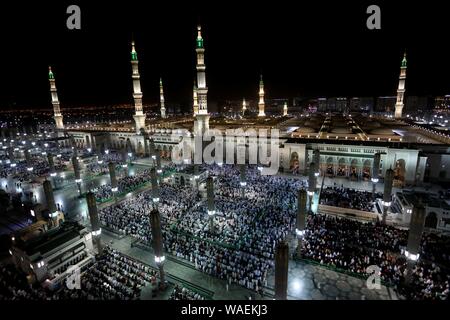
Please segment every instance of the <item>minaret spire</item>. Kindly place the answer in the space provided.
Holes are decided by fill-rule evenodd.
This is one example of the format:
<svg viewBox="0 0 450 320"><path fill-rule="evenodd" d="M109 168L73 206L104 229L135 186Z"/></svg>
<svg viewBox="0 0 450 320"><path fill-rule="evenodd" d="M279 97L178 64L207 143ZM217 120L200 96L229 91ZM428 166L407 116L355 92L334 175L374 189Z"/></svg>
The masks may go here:
<svg viewBox="0 0 450 320"><path fill-rule="evenodd" d="M262 74L260 75L259 92L259 101L258 105L259 109L258 117L264 117L265 115L265 111L264 92L264 86Z"/></svg>
<svg viewBox="0 0 450 320"><path fill-rule="evenodd" d="M197 88L195 80L194 79L193 94L193 108L194 116L196 116L197 115L199 110L198 101Z"/></svg>
<svg viewBox="0 0 450 320"><path fill-rule="evenodd" d="M397 98L395 108L395 118L398 119L402 118L402 110L404 106L404 98L405 88L406 74L407 64L406 53L405 51L401 64L399 82L397 92Z"/></svg>
<svg viewBox="0 0 450 320"><path fill-rule="evenodd" d="M197 60L196 68L197 72L197 91L198 107L198 111L196 115L195 127L194 129L197 134L202 134L209 130L209 117L207 103L207 95L208 89L206 83L206 77L205 70L206 68L204 58L204 52L205 52L203 40L201 32L201 26L198 26L197 29L196 48ZM194 113L195 111L195 89L194 91Z"/></svg>
<svg viewBox="0 0 450 320"><path fill-rule="evenodd" d="M50 90L53 108L54 114L54 119L56 124L56 128L59 129L64 129L63 118L63 117L60 110L60 105L59 101L56 87L55 78L51 68L51 66L49 66L49 74Z"/></svg>
<svg viewBox="0 0 450 320"><path fill-rule="evenodd" d="M247 108L247 106L245 98L243 98L242 107L242 113L243 117Z"/></svg>
<svg viewBox="0 0 450 320"><path fill-rule="evenodd" d="M205 50L203 44L203 39L201 33L201 26L198 26L197 29L198 33L196 41L197 65L196 64L197 74L197 83L198 91L199 109L198 114L208 114L207 103L207 95L208 89L206 85L206 75L205 70L206 68L204 60L204 52Z"/></svg>
<svg viewBox="0 0 450 320"><path fill-rule="evenodd" d="M288 114L288 107L287 102L285 102L283 108L283 116L287 116Z"/></svg>
<svg viewBox="0 0 450 320"><path fill-rule="evenodd" d="M160 78L160 106L161 118L166 118L166 111L165 104L164 93L163 89L162 78Z"/></svg>
<svg viewBox="0 0 450 320"><path fill-rule="evenodd" d="M138 68L138 59L134 40L132 40L131 47L132 45L131 56L132 73L133 89L133 96L135 109L135 113L133 117L135 121L136 133L140 133L140 130L144 128L145 130L145 120L146 116L143 112L142 97L143 96L141 91L140 80L140 76Z"/></svg>

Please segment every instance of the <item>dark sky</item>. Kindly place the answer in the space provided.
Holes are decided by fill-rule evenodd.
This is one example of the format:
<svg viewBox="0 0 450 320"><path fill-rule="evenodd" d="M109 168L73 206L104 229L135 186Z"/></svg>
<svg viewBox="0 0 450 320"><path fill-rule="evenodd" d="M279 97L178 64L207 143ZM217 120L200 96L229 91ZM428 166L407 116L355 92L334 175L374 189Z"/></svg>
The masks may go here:
<svg viewBox="0 0 450 320"><path fill-rule="evenodd" d="M53 66L62 107L77 105L131 103L130 38L134 32L140 63L141 79L145 103L157 102L159 97L158 80L162 74L165 85L167 103L190 103L195 69L194 40L198 21L203 25L206 53L207 77L210 100L256 98L260 70L264 75L267 96L271 98L301 96L364 96L395 95L401 57L406 48L408 57L407 95L435 95L450 94L450 69L448 49L449 30L448 13L443 5L444 1L422 1L418 4L407 1L374 2L352 1L307 2L303 1L275 1L269 5L262 2L226 1L212 1L203 3L199 1L159 1L165 4L155 5L153 1L96 2L74 1L45 1L21 2L2 6L0 13L0 30L2 45L0 52L2 86L0 92L0 106L50 107L47 74L48 64ZM66 7L71 4L80 4L82 31L67 30L66 25ZM366 28L366 9L369 4L380 4L382 29L373 31Z"/></svg>

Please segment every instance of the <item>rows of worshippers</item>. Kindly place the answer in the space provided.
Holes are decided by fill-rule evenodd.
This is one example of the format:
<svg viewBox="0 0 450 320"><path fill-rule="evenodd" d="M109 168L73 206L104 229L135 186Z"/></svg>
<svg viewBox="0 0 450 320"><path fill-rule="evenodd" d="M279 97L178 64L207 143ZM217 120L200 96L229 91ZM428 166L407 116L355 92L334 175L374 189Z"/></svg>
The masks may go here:
<svg viewBox="0 0 450 320"><path fill-rule="evenodd" d="M135 300L140 298L141 289L145 286L151 285L156 288L157 281L156 277L157 275L156 271L149 266L122 254L106 245L101 255L96 256L96 261L91 265L82 273L80 283L80 289L75 288L71 289L64 285L60 288L54 291L47 290L38 284L30 285L27 280L25 274L16 269L14 265L0 265L0 300L66 300L70 299L91 300ZM183 287L177 286L171 296L172 299L201 300L201 296Z"/></svg>
<svg viewBox="0 0 450 320"><path fill-rule="evenodd" d="M320 204L344 208L347 208L370 212L374 210L374 202L372 198L372 193L367 191L360 191L352 189L341 187L333 186L335 187L327 187L322 189L320 196ZM375 198L381 198L383 194L377 193Z"/></svg>
<svg viewBox="0 0 450 320"><path fill-rule="evenodd" d="M15 162L16 166L12 167L8 165L3 166L0 170L0 178L9 178L9 177L21 182L27 182L33 179L33 177L43 177L49 175L49 168L47 160L41 158L33 157L30 164L24 161ZM63 170L66 168L64 164L57 162L59 163L55 163L55 170ZM28 171L29 166L33 168L33 171Z"/></svg>
<svg viewBox="0 0 450 320"><path fill-rule="evenodd" d="M402 290L405 295L412 299L440 299L445 300L449 299L450 261L448 250L450 240L449 236L424 233L422 238L420 258L412 273L412 285L408 287L403 286L406 274L406 260L402 253L406 246L409 231L392 226L377 223L363 222L317 214L308 217L307 228L302 247L302 257L311 260L340 269L367 276L366 268L371 265L378 265L381 269L381 280Z"/></svg>
<svg viewBox="0 0 450 320"><path fill-rule="evenodd" d="M169 254L189 261L199 270L226 280L230 283L236 283L256 291L262 290L269 270L273 267L274 249L277 242L286 237L295 224L295 212L294 207L297 197L297 190L305 184L300 179L289 179L273 176L262 176L256 168L249 168L247 172L247 184L244 197L241 190L239 172L236 168L227 165L219 166L204 166L215 179L216 214L214 218L214 230L210 230L206 204L201 198L195 188L168 185L164 183L160 184L161 193L158 208L161 214L161 218L165 249ZM116 206L111 206L100 211L100 221L109 228L147 242L151 240L149 213L153 207L151 200L151 192L141 194Z"/></svg>
<svg viewBox="0 0 450 320"><path fill-rule="evenodd" d="M150 169L138 169L133 176L125 176L121 178L117 177L118 189L118 193L121 193L131 191L144 184L150 181ZM113 195L110 181L108 183L92 189L91 191L94 192L95 196L98 201L103 201L112 197Z"/></svg>

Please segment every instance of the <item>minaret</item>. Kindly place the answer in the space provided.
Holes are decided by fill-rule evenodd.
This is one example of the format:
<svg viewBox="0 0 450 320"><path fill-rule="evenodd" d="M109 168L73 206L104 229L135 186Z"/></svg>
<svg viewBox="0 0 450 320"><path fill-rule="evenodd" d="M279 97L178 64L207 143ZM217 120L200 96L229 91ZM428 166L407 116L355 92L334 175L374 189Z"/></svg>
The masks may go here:
<svg viewBox="0 0 450 320"><path fill-rule="evenodd" d="M206 68L204 60L204 50L203 39L201 33L201 25L196 28L198 32L196 40L196 45L197 63L196 67L197 71L197 86L198 108L198 113L196 117L195 132L204 134L203 133L209 130L209 117L207 105L207 95L208 89L206 85L206 77L205 70Z"/></svg>
<svg viewBox="0 0 450 320"><path fill-rule="evenodd" d="M247 109L246 105L246 101L244 97L243 99L242 108L242 115L244 116L245 113Z"/></svg>
<svg viewBox="0 0 450 320"><path fill-rule="evenodd" d="M160 106L161 118L166 118L166 112L164 96L163 86L162 82L162 78L160 78Z"/></svg>
<svg viewBox="0 0 450 320"><path fill-rule="evenodd" d="M193 111L195 117L198 113L199 109L198 102L197 87L194 80L193 95Z"/></svg>
<svg viewBox="0 0 450 320"><path fill-rule="evenodd" d="M135 113L133 117L135 122L136 133L140 133L140 129L145 128L145 120L146 116L143 112L142 97L140 82L140 76L138 68L138 62L137 53L135 49L135 44L133 40L132 43L131 59L132 69L133 91L133 96L135 108Z"/></svg>
<svg viewBox="0 0 450 320"><path fill-rule="evenodd" d="M402 118L402 110L404 106L404 99L405 87L406 73L407 65L406 54L405 52L401 65L399 83L397 93L397 98L395 108L395 118L398 119Z"/></svg>
<svg viewBox="0 0 450 320"><path fill-rule="evenodd" d="M56 123L56 128L59 129L64 129L63 118L63 117L60 110L60 105L58 97L57 92L54 75L50 66L49 67L49 74L50 90L53 108L54 114L54 119Z"/></svg>
<svg viewBox="0 0 450 320"><path fill-rule="evenodd" d="M258 105L259 109L258 117L261 117L265 116L265 111L264 92L264 85L262 75L260 76L259 93L259 101Z"/></svg>
<svg viewBox="0 0 450 320"><path fill-rule="evenodd" d="M283 108L283 116L287 116L288 114L288 109L287 102L285 102Z"/></svg>

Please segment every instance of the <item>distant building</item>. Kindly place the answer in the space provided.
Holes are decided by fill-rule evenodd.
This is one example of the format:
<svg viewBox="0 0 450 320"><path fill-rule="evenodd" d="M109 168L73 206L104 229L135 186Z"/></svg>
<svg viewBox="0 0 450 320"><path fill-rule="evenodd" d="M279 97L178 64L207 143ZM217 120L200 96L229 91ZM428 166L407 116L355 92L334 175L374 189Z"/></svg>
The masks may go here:
<svg viewBox="0 0 450 320"><path fill-rule="evenodd" d="M394 112L397 98L396 96L381 96L383 97L378 97L376 101L376 106L375 110L379 112Z"/></svg>

